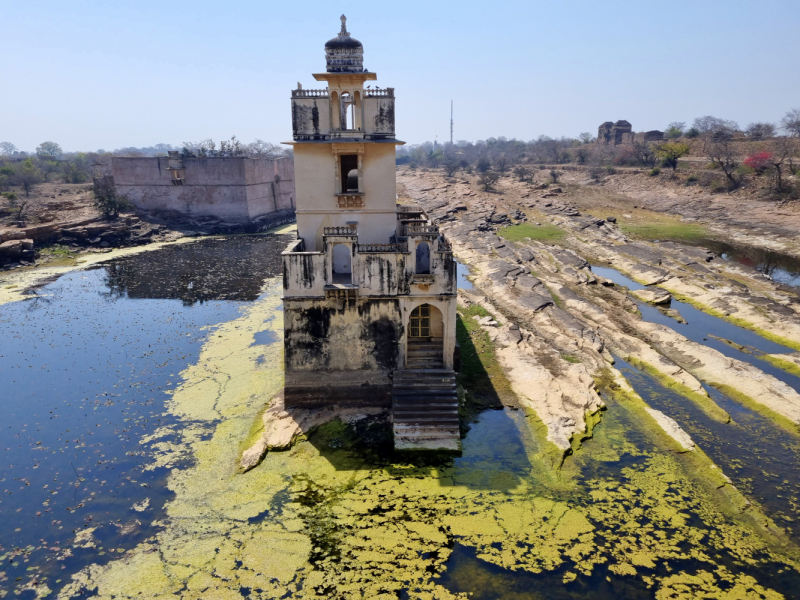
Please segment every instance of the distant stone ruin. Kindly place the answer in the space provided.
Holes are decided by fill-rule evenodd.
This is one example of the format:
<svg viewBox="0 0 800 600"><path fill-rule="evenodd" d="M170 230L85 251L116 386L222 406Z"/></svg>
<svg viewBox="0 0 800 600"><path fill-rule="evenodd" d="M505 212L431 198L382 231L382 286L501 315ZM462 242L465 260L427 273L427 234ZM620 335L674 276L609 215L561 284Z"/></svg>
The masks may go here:
<svg viewBox="0 0 800 600"><path fill-rule="evenodd" d="M635 142L644 142L659 141L664 139L664 134L662 131L654 130L646 132L633 132L631 123L625 120L620 120L615 123L610 121L604 123L599 126L597 140L596 144L614 146L628 144Z"/></svg>

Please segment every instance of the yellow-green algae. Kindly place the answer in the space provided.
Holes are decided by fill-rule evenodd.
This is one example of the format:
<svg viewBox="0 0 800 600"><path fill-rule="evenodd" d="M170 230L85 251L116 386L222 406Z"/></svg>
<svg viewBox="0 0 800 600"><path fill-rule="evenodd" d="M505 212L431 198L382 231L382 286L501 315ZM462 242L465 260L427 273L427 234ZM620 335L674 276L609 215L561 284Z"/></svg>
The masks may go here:
<svg viewBox="0 0 800 600"><path fill-rule="evenodd" d="M624 360L629 364L644 371L654 378L665 387L673 390L679 394L691 400L708 416L712 419L722 423L730 423L731 419L730 415L709 397L696 392L660 371L653 366L633 356L628 356Z"/></svg>
<svg viewBox="0 0 800 600"><path fill-rule="evenodd" d="M173 471L168 484L176 496L167 505L163 531L110 564L85 568L59 595L67 598L91 589L99 598L241 598L240 588L249 588L251 598L395 598L405 589L411 598L444 599L467 597L447 591L436 580L446 566L454 541L475 548L482 560L509 569L554 576L559 585L597 573L607 577L639 578L661 598L684 598L697 591L712 599L736 589L748 597L781 598L759 579L759 570L779 566L796 571L794 547L779 545L785 540L728 485L721 486L703 453L677 453L676 446L638 405L644 403L614 383L613 376L600 377L601 386L612 394L608 413L590 441L557 472L540 449L544 439L521 418L522 456L495 456L491 452L505 440L484 439L477 460L404 464L366 461L362 451L352 446L352 429L339 421L326 425L286 452L268 454L261 465L244 475L236 475L239 444L266 401L282 386L282 348L250 344L256 331L279 328L277 281L271 294L247 308L240 319L218 326L169 402L170 412L214 430L208 438L191 433L185 441L196 461L192 467Z"/></svg>
<svg viewBox="0 0 800 600"><path fill-rule="evenodd" d="M715 388L730 398L742 404L751 410L760 414L768 418L785 430L796 435L800 435L800 425L783 415L776 412L735 388L729 385L716 382L708 382Z"/></svg>
<svg viewBox="0 0 800 600"><path fill-rule="evenodd" d="M793 362L781 359L778 355L764 354L759 356L759 358L768 362L774 366L790 374L800 377L800 365Z"/></svg>

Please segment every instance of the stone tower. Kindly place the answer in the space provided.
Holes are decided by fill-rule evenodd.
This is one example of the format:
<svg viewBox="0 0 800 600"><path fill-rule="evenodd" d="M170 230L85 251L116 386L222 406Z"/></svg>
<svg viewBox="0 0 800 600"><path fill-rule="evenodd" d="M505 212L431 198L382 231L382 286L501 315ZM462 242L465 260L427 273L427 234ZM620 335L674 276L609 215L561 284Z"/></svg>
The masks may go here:
<svg viewBox="0 0 800 600"><path fill-rule="evenodd" d="M397 448L456 448L459 444L454 372L456 305L456 266L450 245L420 207L396 204L395 147L403 143L395 138L395 89L364 86L378 77L363 67L363 45L348 33L344 15L340 33L325 44L327 71L312 76L328 85L323 89L304 89L300 84L292 93L293 142L298 239L283 253L285 336L286 406L364 405L391 408Z"/></svg>

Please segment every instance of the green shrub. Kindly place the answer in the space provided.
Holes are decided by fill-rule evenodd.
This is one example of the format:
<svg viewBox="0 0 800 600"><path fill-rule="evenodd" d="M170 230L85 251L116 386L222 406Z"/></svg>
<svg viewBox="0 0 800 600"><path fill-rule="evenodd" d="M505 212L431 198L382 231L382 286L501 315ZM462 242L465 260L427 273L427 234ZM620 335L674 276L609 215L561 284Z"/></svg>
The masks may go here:
<svg viewBox="0 0 800 600"><path fill-rule="evenodd" d="M107 219L116 219L120 213L129 212L135 207L125 194L118 194L113 183L108 181L99 180L95 184L94 192L95 198L94 204L98 211Z"/></svg>
<svg viewBox="0 0 800 600"><path fill-rule="evenodd" d="M696 183L700 180L698 177L694 175L690 175L686 180L686 184L689 185Z"/></svg>
<svg viewBox="0 0 800 600"><path fill-rule="evenodd" d="M743 164L738 167L737 167L736 171L738 174L745 175L751 175L756 173L755 169L747 165Z"/></svg>
<svg viewBox="0 0 800 600"><path fill-rule="evenodd" d="M660 168L656 167L649 172L649 174L651 177L658 176L661 172Z"/></svg>
<svg viewBox="0 0 800 600"><path fill-rule="evenodd" d="M6 191L8 192L4 192L0 193L0 195L8 200L13 201L18 199L18 197L16 193L11 191Z"/></svg>
<svg viewBox="0 0 800 600"><path fill-rule="evenodd" d="M617 171L616 170L613 166L610 165L605 167L607 174L611 175L616 174Z"/></svg>
<svg viewBox="0 0 800 600"><path fill-rule="evenodd" d="M719 193L727 191L727 186L724 182L720 181L713 181L710 186L711 191L715 193Z"/></svg>

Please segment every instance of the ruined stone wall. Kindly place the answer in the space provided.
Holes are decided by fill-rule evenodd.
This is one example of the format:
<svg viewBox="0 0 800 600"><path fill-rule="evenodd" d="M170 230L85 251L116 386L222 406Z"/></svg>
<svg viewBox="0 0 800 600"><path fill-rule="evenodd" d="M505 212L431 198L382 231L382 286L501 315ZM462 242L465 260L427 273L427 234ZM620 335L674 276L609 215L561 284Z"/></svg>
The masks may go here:
<svg viewBox="0 0 800 600"><path fill-rule="evenodd" d="M431 313L432 336L442 338L445 368L453 368L455 347L456 296L403 296L391 298L344 296L337 298L284 298L285 398L287 406L315 406L343 404L387 407L391 405L391 372L405 367L408 322L412 311L419 305L428 304L437 309Z"/></svg>
<svg viewBox="0 0 800 600"><path fill-rule="evenodd" d="M327 299L284 299L284 332L286 380L285 397L286 406L342 404L357 404L388 407L391 403L390 373L403 364L402 347L404 336L403 318L400 299L396 298L366 300L352 297Z"/></svg>
<svg viewBox="0 0 800 600"><path fill-rule="evenodd" d="M248 222L256 218L282 211L293 211L295 203L293 162L289 159L258 159L239 157L182 158L185 173L182 185L174 185L169 168L169 160L165 157L113 157L111 168L117 192L127 195L139 210L171 210L195 216L211 216L234 222Z"/></svg>

